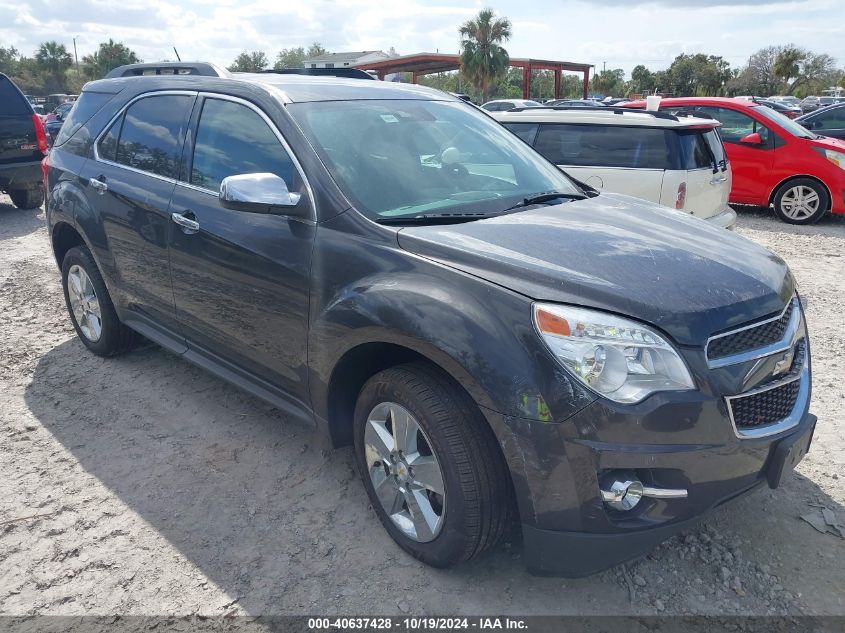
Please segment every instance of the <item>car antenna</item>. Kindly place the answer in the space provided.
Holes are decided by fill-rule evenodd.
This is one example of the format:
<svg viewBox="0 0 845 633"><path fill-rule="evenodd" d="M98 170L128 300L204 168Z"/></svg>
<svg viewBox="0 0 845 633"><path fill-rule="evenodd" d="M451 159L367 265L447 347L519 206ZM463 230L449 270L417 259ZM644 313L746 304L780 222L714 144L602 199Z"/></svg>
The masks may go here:
<svg viewBox="0 0 845 633"><path fill-rule="evenodd" d="M181 57L180 57L178 52L175 46L173 48L174 52L176 55L178 61L181 62Z"/></svg>

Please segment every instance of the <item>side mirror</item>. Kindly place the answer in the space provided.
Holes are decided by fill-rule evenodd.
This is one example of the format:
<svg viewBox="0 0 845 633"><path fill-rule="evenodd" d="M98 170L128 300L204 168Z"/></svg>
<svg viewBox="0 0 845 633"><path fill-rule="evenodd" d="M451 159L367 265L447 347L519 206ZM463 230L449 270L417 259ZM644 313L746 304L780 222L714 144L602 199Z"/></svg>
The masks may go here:
<svg viewBox="0 0 845 633"><path fill-rule="evenodd" d="M763 143L762 139L760 134L755 132L742 137L739 141L741 144L752 145L762 145Z"/></svg>
<svg viewBox="0 0 845 633"><path fill-rule="evenodd" d="M285 181L277 175L270 173L252 173L225 177L220 185L219 198L221 205L225 208L238 211L267 214L295 216L305 216L306 210L296 208L301 199L301 193L289 192Z"/></svg>

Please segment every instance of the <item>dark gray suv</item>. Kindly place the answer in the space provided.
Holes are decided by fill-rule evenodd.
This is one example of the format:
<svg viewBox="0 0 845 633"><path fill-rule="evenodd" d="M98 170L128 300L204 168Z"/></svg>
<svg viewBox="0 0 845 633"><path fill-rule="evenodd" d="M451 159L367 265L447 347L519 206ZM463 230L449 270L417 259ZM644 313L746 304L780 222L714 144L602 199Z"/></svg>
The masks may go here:
<svg viewBox="0 0 845 633"><path fill-rule="evenodd" d="M809 448L816 419L810 413L810 348L794 280L782 259L744 239L672 210L627 197L586 190L493 120L468 104L439 91L378 81L266 74L226 76L144 76L90 82L64 124L47 161L48 225L71 319L83 344L105 357L130 349L138 333L324 431L337 446L352 444L365 487L381 522L400 546L425 563L444 567L470 558L495 544L513 524L521 526L527 566L535 573L585 575L639 555L717 505L761 486L775 487Z"/></svg>

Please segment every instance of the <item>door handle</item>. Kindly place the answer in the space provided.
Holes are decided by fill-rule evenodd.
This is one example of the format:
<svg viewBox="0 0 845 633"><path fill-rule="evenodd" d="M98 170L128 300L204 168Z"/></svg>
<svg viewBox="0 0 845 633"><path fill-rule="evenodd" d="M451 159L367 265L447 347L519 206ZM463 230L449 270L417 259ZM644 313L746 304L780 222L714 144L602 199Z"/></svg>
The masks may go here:
<svg viewBox="0 0 845 633"><path fill-rule="evenodd" d="M199 222L184 215L191 211L186 211L185 214L174 212L170 215L173 222L182 227L184 233L189 234L195 233L200 230L200 226Z"/></svg>
<svg viewBox="0 0 845 633"><path fill-rule="evenodd" d="M715 186L720 184L726 182L727 178L725 177L720 177L722 178L717 178L711 179L710 184Z"/></svg>
<svg viewBox="0 0 845 633"><path fill-rule="evenodd" d="M89 178L89 185L96 190L99 195L103 195L108 189L108 185L105 181L100 179L101 178Z"/></svg>

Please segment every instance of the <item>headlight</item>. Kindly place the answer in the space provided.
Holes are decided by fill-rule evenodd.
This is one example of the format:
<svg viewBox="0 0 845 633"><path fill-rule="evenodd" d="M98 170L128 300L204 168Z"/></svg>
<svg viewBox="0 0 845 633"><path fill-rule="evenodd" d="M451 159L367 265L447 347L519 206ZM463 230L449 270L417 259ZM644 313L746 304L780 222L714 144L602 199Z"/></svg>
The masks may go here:
<svg viewBox="0 0 845 633"><path fill-rule="evenodd" d="M815 149L821 153L831 162L840 168L845 170L845 153L834 150L827 149L816 147Z"/></svg>
<svg viewBox="0 0 845 633"><path fill-rule="evenodd" d="M685 364L673 347L660 335L646 326L608 313L553 304L534 304L534 323L542 338L564 367L589 388L610 399L622 403L636 403L655 392L688 390L694 388L693 380Z"/></svg>

